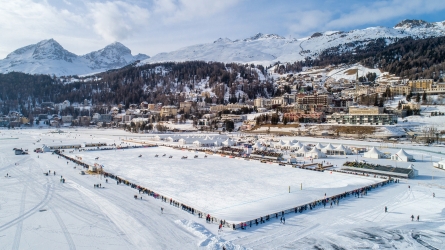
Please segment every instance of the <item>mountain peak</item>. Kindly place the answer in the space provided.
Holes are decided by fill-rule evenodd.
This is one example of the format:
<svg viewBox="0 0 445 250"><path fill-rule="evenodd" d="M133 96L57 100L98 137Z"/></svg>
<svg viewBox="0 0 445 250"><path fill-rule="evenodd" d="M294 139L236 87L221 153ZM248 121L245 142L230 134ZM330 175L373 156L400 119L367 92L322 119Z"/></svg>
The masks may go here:
<svg viewBox="0 0 445 250"><path fill-rule="evenodd" d="M435 26L434 25L430 23L423 20L407 19L405 19L394 26L394 28L406 28L404 29L413 28L421 27L425 28L429 28L433 26Z"/></svg>
<svg viewBox="0 0 445 250"><path fill-rule="evenodd" d="M115 51L120 54L131 54L131 50L127 47L121 43L119 42L114 42L114 43L107 45L104 49L103 47L102 51Z"/></svg>
<svg viewBox="0 0 445 250"><path fill-rule="evenodd" d="M68 62L72 62L72 59L76 57L76 55L64 49L57 41L52 38L51 39L43 40L37 43L32 54L33 58L38 60L47 59L60 60L64 60Z"/></svg>
<svg viewBox="0 0 445 250"><path fill-rule="evenodd" d="M226 43L233 42L228 38L220 38L216 40L212 43Z"/></svg>
<svg viewBox="0 0 445 250"><path fill-rule="evenodd" d="M276 34L268 34L258 33L253 36L249 38L242 40L245 41L252 41L262 39L285 39L285 38Z"/></svg>

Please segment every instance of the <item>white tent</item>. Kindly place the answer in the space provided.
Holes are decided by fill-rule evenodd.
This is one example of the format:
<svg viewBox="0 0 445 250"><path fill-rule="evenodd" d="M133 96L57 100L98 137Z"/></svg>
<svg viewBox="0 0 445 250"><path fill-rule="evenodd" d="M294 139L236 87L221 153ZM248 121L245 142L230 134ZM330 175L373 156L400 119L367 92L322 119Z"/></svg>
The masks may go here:
<svg viewBox="0 0 445 250"><path fill-rule="evenodd" d="M297 141L294 145L291 146L291 149L295 149L298 150L303 147L305 147L301 142Z"/></svg>
<svg viewBox="0 0 445 250"><path fill-rule="evenodd" d="M407 153L402 149L400 149L397 153L392 155L391 158L391 160L402 161L406 162L410 161L414 161L414 157L411 155Z"/></svg>
<svg viewBox="0 0 445 250"><path fill-rule="evenodd" d="M213 142L214 146L221 146L222 142L221 140L217 139Z"/></svg>
<svg viewBox="0 0 445 250"><path fill-rule="evenodd" d="M333 152L331 152L335 150L334 146L330 143L325 147L323 149L322 147L321 151L326 154L333 154Z"/></svg>
<svg viewBox="0 0 445 250"><path fill-rule="evenodd" d="M317 143L315 146L315 148L320 149L324 148L324 147L321 143Z"/></svg>
<svg viewBox="0 0 445 250"><path fill-rule="evenodd" d="M201 141L197 140L193 142L193 145L199 147L201 146Z"/></svg>
<svg viewBox="0 0 445 250"><path fill-rule="evenodd" d="M274 148L278 149L282 148L285 144L281 139L279 142L275 143Z"/></svg>
<svg viewBox="0 0 445 250"><path fill-rule="evenodd" d="M258 141L255 143L254 144L252 147L255 148L261 148L262 146L262 144Z"/></svg>
<svg viewBox="0 0 445 250"><path fill-rule="evenodd" d="M445 167L445 160L441 161L433 163L433 166L440 169L444 169Z"/></svg>
<svg viewBox="0 0 445 250"><path fill-rule="evenodd" d="M317 148L315 146L312 150L305 154L307 155L304 156L309 157L314 159L325 158L326 158L326 155Z"/></svg>
<svg viewBox="0 0 445 250"><path fill-rule="evenodd" d="M418 176L418 170L414 168L414 165L412 164L411 163L409 167L408 165L408 169L412 169L413 171L413 176L416 177Z"/></svg>
<svg viewBox="0 0 445 250"><path fill-rule="evenodd" d="M300 156L305 156L309 151L306 146L303 145L303 146L296 151L296 155L302 157Z"/></svg>
<svg viewBox="0 0 445 250"><path fill-rule="evenodd" d="M289 141L288 141L283 145L280 147L283 149L289 149L294 145Z"/></svg>
<svg viewBox="0 0 445 250"><path fill-rule="evenodd" d="M232 146L236 143L234 141L229 138L227 140L222 142L223 145L226 146Z"/></svg>
<svg viewBox="0 0 445 250"><path fill-rule="evenodd" d="M352 151L348 148L341 144L340 145L336 147L334 151L338 154L344 154L342 155L352 154Z"/></svg>
<svg viewBox="0 0 445 250"><path fill-rule="evenodd" d="M178 143L183 145L188 144L190 144L194 142L195 141L191 141L193 140L189 138L190 139L186 138L182 138L178 140Z"/></svg>
<svg viewBox="0 0 445 250"><path fill-rule="evenodd" d="M373 146L370 150L364 153L364 157L367 158L371 158L376 159L383 158L383 153L374 147Z"/></svg>
<svg viewBox="0 0 445 250"><path fill-rule="evenodd" d="M51 150L47 145L43 145L41 149L42 149L43 152L50 152Z"/></svg>

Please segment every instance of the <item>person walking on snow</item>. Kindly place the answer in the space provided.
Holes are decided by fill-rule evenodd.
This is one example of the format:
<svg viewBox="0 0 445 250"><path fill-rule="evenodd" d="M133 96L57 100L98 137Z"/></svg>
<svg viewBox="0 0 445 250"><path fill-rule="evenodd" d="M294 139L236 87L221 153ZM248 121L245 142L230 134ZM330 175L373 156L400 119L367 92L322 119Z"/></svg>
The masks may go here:
<svg viewBox="0 0 445 250"><path fill-rule="evenodd" d="M385 205L385 214L387 211L387 207Z"/></svg>
<svg viewBox="0 0 445 250"><path fill-rule="evenodd" d="M414 218L414 215L411 216L412 222Z"/></svg>
<svg viewBox="0 0 445 250"><path fill-rule="evenodd" d="M162 206L161 208L161 214L163 214L163 210L164 210Z"/></svg>
<svg viewBox="0 0 445 250"><path fill-rule="evenodd" d="M283 221L283 218L281 216L280 218L280 223L284 222Z"/></svg>
<svg viewBox="0 0 445 250"><path fill-rule="evenodd" d="M417 219L418 222L420 218L418 214Z"/></svg>
<svg viewBox="0 0 445 250"><path fill-rule="evenodd" d="M285 217L283 215L283 224L285 224Z"/></svg>

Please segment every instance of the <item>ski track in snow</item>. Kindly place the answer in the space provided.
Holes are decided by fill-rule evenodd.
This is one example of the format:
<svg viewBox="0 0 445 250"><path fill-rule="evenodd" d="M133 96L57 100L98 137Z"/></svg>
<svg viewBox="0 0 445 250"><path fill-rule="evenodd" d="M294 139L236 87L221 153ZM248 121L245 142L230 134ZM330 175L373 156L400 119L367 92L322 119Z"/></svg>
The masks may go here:
<svg viewBox="0 0 445 250"><path fill-rule="evenodd" d="M69 247L70 250L75 250L76 248L75 244L74 243L68 230L67 229L65 224L58 213L55 208L51 208L52 213L54 214L62 230Z"/></svg>
<svg viewBox="0 0 445 250"><path fill-rule="evenodd" d="M144 249L145 246L149 245L155 249L163 249L158 246L154 246L153 243L157 242L155 238L153 238L151 232L147 231L146 228L142 227L140 223L121 209L115 205L104 198L96 194L72 181L68 181L67 184L76 189L82 193L89 198L100 207L101 211L109 217L125 234L131 242L133 246L139 249Z"/></svg>
<svg viewBox="0 0 445 250"><path fill-rule="evenodd" d="M2 225L0 225L0 232L5 230L9 228L31 216L38 211L39 208L47 204L51 199L54 191L53 184L50 184L48 180L44 186L45 186L45 193L43 198L40 202L35 205L30 209L14 219ZM37 186L40 186L40 184L32 178L26 175L20 175L22 176L18 178L21 179L22 183L26 183L26 185L37 184ZM30 187L30 190L34 190L32 191L37 194L37 193L33 188L35 187ZM18 172L16 170L16 176L20 176ZM14 166L17 167L19 166Z"/></svg>
<svg viewBox="0 0 445 250"><path fill-rule="evenodd" d="M12 248L13 249L19 249L20 241L22 232L23 224L23 220L22 220L18 222L17 227L14 238L14 242ZM23 189L21 199L21 201L19 217L23 216L25 208L26 196L27 187L25 186Z"/></svg>

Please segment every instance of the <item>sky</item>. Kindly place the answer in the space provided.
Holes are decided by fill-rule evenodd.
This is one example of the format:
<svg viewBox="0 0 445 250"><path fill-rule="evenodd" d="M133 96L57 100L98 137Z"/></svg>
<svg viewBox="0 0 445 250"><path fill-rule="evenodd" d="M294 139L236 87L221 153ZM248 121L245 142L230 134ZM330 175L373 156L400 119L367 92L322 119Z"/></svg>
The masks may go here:
<svg viewBox="0 0 445 250"><path fill-rule="evenodd" d="M194 44L209 43L221 37L233 40L248 38L259 32L279 35L294 38L309 36L315 32L335 30L345 31L373 26L381 26L392 27L403 19L420 19L430 22L445 21L445 1L425 0L362 0L358 1L354 0L231 0L124 0L118 1L88 0L0 0L0 59L4 58L13 50L47 39L53 38L69 51L81 55L100 49L113 42L118 41L130 48L133 54L142 53L152 56L158 53L171 51Z"/></svg>

